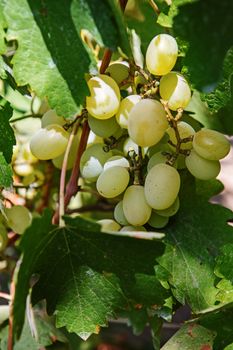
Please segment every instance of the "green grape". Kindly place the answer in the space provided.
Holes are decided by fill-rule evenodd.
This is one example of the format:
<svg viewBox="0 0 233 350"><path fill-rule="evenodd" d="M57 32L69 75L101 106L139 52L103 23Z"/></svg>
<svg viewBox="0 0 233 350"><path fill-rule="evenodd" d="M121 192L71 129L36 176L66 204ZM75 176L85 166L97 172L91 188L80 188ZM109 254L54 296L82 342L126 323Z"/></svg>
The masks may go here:
<svg viewBox="0 0 233 350"><path fill-rule="evenodd" d="M29 227L31 223L32 219L31 214L27 208L22 206L17 205L10 208L6 208L4 209L7 220L6 222L9 227L16 233L21 234L23 234L27 227Z"/></svg>
<svg viewBox="0 0 233 350"><path fill-rule="evenodd" d="M166 154L163 153L165 152L158 152L156 153L150 158L148 163L147 166L147 171L149 172L151 168L156 165L162 163L166 163L168 159Z"/></svg>
<svg viewBox="0 0 233 350"><path fill-rule="evenodd" d="M121 101L119 109L116 115L116 119L119 125L123 128L127 129L128 127L128 122L129 114L133 107L141 100L141 96L139 95L129 95Z"/></svg>
<svg viewBox="0 0 233 350"><path fill-rule="evenodd" d="M171 150L171 149L168 143L169 137L167 133L165 133L161 140L159 142L152 146L148 148L147 153L148 157L151 158L155 153L163 151L164 152L170 152Z"/></svg>
<svg viewBox="0 0 233 350"><path fill-rule="evenodd" d="M145 195L144 192L144 187L142 186L136 185L132 185L127 188L127 189L124 194L123 201L123 208L124 214L127 220L131 225L136 226L141 226L145 224L149 219L151 214L151 208L146 201Z"/></svg>
<svg viewBox="0 0 233 350"><path fill-rule="evenodd" d="M128 152L133 151L138 154L138 145L129 138L128 137L124 143L123 147L123 151L126 156L128 155Z"/></svg>
<svg viewBox="0 0 233 350"><path fill-rule="evenodd" d="M166 164L161 163L154 166L148 173L145 180L145 196L148 203L153 209L157 209L159 210L166 209L172 205L176 198L178 194L180 187L180 175L176 169Z"/></svg>
<svg viewBox="0 0 233 350"><path fill-rule="evenodd" d="M143 226L139 226L127 225L123 227L122 227L120 231L121 232L132 232L136 231L138 232L140 231L145 232L147 231L145 227Z"/></svg>
<svg viewBox="0 0 233 350"><path fill-rule="evenodd" d="M158 101L150 99L145 99L138 102L132 109L129 115L129 119L128 130L130 138L138 145L144 147L148 147L153 145L157 143L161 140L164 135L168 125L166 114L162 105Z"/></svg>
<svg viewBox="0 0 233 350"><path fill-rule="evenodd" d="M218 160L223 158L229 153L230 149L230 144L226 137L222 134L219 132L213 130L207 129L201 129L201 130L197 132L194 136L193 143L193 147L196 152L197 153L202 157L209 160Z"/></svg>
<svg viewBox="0 0 233 350"><path fill-rule="evenodd" d="M128 160L124 157L119 155L115 155L117 156L110 157L104 165L104 170L105 170L111 167L115 166L119 166L127 168L129 168L129 164Z"/></svg>
<svg viewBox="0 0 233 350"><path fill-rule="evenodd" d="M171 36L167 34L159 34L152 39L147 49L146 54L146 65L149 72L155 75L164 75L170 72L174 66L176 62L178 54L178 48L176 40Z"/></svg>
<svg viewBox="0 0 233 350"><path fill-rule="evenodd" d="M61 155L65 150L67 146L69 135L60 125L55 124L51 124L45 128L42 128L35 133L31 139L30 144L30 148L33 155L37 158L41 160L46 160L55 158Z"/></svg>
<svg viewBox="0 0 233 350"><path fill-rule="evenodd" d="M115 81L118 85L119 85L128 78L129 74L129 66L128 62L124 61L115 61L110 64L106 70L106 73L110 75ZM121 88L126 88L128 84L124 84Z"/></svg>
<svg viewBox="0 0 233 350"><path fill-rule="evenodd" d="M27 163L24 163L24 161L20 162L20 160L16 162L13 166L13 168L16 174L20 176L27 176L31 174L32 172L33 174L34 169L32 165Z"/></svg>
<svg viewBox="0 0 233 350"><path fill-rule="evenodd" d="M84 152L81 158L80 163L80 169L82 177L87 180L91 182L95 182L100 174L102 173L105 162L112 156L112 152L111 151L107 152L104 151L104 144L100 143L95 143L93 144L88 146L88 147Z"/></svg>
<svg viewBox="0 0 233 350"><path fill-rule="evenodd" d="M59 117L54 110L49 110L42 116L41 123L41 127L44 128L48 126L48 125L55 124L62 126L63 126L67 123L66 122L63 118L64 117Z"/></svg>
<svg viewBox="0 0 233 350"><path fill-rule="evenodd" d="M177 169L184 169L186 168L186 164L185 162L186 156L183 154L179 154L176 161Z"/></svg>
<svg viewBox="0 0 233 350"><path fill-rule="evenodd" d="M7 245L8 241L8 237L6 228L0 221L0 252L4 251Z"/></svg>
<svg viewBox="0 0 233 350"><path fill-rule="evenodd" d="M151 215L148 221L148 224L152 227L158 229L164 228L168 223L169 219L169 217L164 216L160 216L159 214L154 211L152 211Z"/></svg>
<svg viewBox="0 0 233 350"><path fill-rule="evenodd" d="M95 118L89 115L88 118L88 123L90 127L91 130L98 136L105 138L107 138L111 136L119 130L120 128L117 122L115 117L112 117L108 119L103 119L105 120Z"/></svg>
<svg viewBox="0 0 233 350"><path fill-rule="evenodd" d="M129 182L130 177L128 172L125 167L115 166L107 169L101 173L97 180L96 185L98 191L103 197L108 198L113 198L124 192Z"/></svg>
<svg viewBox="0 0 233 350"><path fill-rule="evenodd" d="M129 225L129 224L124 214L123 207L123 201L121 201L115 206L114 211L114 219L121 225Z"/></svg>
<svg viewBox="0 0 233 350"><path fill-rule="evenodd" d="M198 179L203 180L208 180L213 179L217 177L220 171L220 162L217 160L210 160L203 158L197 154L193 148L190 153L185 159L187 168L192 175Z"/></svg>
<svg viewBox="0 0 233 350"><path fill-rule="evenodd" d="M67 164L67 170L72 169L76 158L77 152L79 145L80 137L77 133L77 135L75 135L69 154ZM56 168L61 169L63 164L64 154L60 155L60 156L53 159L52 158L52 162Z"/></svg>
<svg viewBox="0 0 233 350"><path fill-rule="evenodd" d="M155 212L161 216L168 217L173 216L178 212L180 205L179 197L177 197L172 205L166 209L162 210L154 210Z"/></svg>
<svg viewBox="0 0 233 350"><path fill-rule="evenodd" d="M181 121L177 123L177 125L178 131L181 138L182 139L186 138L191 137L195 134L195 131L188 123ZM169 136L171 142L175 145L177 144L177 140L176 136L175 131L172 127L169 127L166 132ZM181 144L181 149L184 150L188 150L192 148L192 141L190 141ZM172 149L175 149L173 148L175 147L171 146Z"/></svg>
<svg viewBox="0 0 233 350"><path fill-rule="evenodd" d="M172 110L176 111L179 108L183 108L183 109L188 105L191 98L191 91L189 86L187 82L183 76L179 73L175 72L171 72L161 78L160 82L160 86L159 89L161 98L166 101L168 102L168 107Z"/></svg>
<svg viewBox="0 0 233 350"><path fill-rule="evenodd" d="M0 325L8 319L10 314L10 306L8 305L0 305Z"/></svg>
<svg viewBox="0 0 233 350"><path fill-rule="evenodd" d="M90 115L98 119L107 119L113 117L117 111L119 107L120 103L120 91L118 86L114 80L110 77L104 74L97 76L93 77L87 82L91 96L86 97L86 107Z"/></svg>
<svg viewBox="0 0 233 350"><path fill-rule="evenodd" d="M103 220L98 220L97 223L99 223L101 226L101 231L105 232L106 231L119 231L121 228L121 226L115 221L111 219L101 219Z"/></svg>

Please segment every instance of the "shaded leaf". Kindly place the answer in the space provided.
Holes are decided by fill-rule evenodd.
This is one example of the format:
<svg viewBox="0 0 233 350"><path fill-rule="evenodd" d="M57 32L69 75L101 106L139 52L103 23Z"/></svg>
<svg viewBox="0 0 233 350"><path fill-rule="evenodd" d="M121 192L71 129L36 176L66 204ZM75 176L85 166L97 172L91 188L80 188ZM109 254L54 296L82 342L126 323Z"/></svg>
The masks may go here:
<svg viewBox="0 0 233 350"><path fill-rule="evenodd" d="M0 187L10 187L12 184L12 180L13 172L11 166L8 164L7 163L1 151L0 154Z"/></svg>
<svg viewBox="0 0 233 350"><path fill-rule="evenodd" d="M0 106L0 152L2 152L5 159L7 163L10 163L11 161L12 156L13 152L13 147L16 143L16 138L15 140L14 132L9 123L9 121L12 116L13 111L9 103L5 103L5 105L4 106Z"/></svg>

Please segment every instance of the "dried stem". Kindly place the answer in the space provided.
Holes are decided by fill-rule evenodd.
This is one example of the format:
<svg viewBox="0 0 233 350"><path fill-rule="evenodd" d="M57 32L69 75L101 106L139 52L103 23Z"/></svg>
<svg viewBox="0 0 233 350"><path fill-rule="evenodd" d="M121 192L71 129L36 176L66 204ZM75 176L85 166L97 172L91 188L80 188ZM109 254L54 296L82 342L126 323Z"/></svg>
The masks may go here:
<svg viewBox="0 0 233 350"><path fill-rule="evenodd" d="M100 74L104 74L106 70L110 63L112 55L112 51L111 50L107 48L104 52L104 53L100 69Z"/></svg>
<svg viewBox="0 0 233 350"><path fill-rule="evenodd" d="M11 295L10 309L9 322L8 340L7 345L7 350L13 350L13 342L14 344L13 337L13 304L15 292L15 285L14 278L13 276L11 283L10 291Z"/></svg>

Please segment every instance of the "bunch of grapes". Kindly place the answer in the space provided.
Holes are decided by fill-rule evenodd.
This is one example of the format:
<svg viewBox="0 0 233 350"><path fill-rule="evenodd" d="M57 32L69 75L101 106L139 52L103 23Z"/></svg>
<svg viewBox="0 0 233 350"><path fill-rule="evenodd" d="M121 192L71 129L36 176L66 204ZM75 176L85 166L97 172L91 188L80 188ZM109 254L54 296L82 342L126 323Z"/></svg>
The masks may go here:
<svg viewBox="0 0 233 350"><path fill-rule="evenodd" d="M144 70L131 62L119 61L111 63L105 73L92 76L87 82L91 94L86 99L86 107L83 116L87 119L94 138L90 140L86 149L82 155L80 163L80 171L85 185L93 189L94 183L99 195L114 206L113 219L107 219L99 220L103 230L116 231L144 231L162 228L166 226L170 217L176 214L179 209L179 194L181 181L180 172L186 168L196 179L207 180L215 178L220 172L220 160L226 156L230 149L230 145L225 136L216 131L196 126L184 111L188 105L191 98L191 89L185 77L180 73L172 70L176 63L178 55L178 46L176 41L171 35L161 34L152 39L147 49L146 56L146 69ZM56 115L54 111L49 111L42 117L42 128L32 137L30 145L31 151L34 156L41 160L52 159L55 166L62 168L62 162L69 138L69 130L65 130L66 121ZM80 137L76 136L68 163L68 168L72 168Z"/></svg>

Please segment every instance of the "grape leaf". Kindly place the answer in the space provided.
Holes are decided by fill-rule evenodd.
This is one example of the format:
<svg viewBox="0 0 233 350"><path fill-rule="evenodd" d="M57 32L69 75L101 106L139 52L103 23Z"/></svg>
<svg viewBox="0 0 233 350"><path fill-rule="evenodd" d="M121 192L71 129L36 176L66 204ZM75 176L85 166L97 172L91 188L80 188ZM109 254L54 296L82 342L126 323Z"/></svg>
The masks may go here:
<svg viewBox="0 0 233 350"><path fill-rule="evenodd" d="M188 51L184 60L184 65L188 67L188 71L190 75L191 82L199 89L207 88L213 90L214 86L219 79L221 74L223 60L227 51L233 44L233 37L231 33L233 25L233 2L230 0L210 0L200 1L201 0L179 7L179 13L174 19L174 23L173 30L175 35L188 42Z"/></svg>
<svg viewBox="0 0 233 350"><path fill-rule="evenodd" d="M10 187L12 184L12 178L13 174L11 166L8 164L7 163L1 151L0 154L0 187Z"/></svg>
<svg viewBox="0 0 233 350"><path fill-rule="evenodd" d="M217 258L216 263L216 271L217 276L221 277L225 277L228 280L233 284L233 244L227 244L221 248L220 253Z"/></svg>
<svg viewBox="0 0 233 350"><path fill-rule="evenodd" d="M5 159L7 163L10 163L11 161L12 156L13 152L13 147L16 143L16 138L15 140L14 132L9 123L9 119L12 117L13 111L9 103L7 101L4 106L0 106L0 152L2 152ZM9 169L7 174L9 175Z"/></svg>
<svg viewBox="0 0 233 350"><path fill-rule="evenodd" d="M163 245L159 242L123 237L101 233L99 225L78 217L74 219L65 218L67 227L58 229L50 224L51 217L47 212L42 219L35 219L32 225L24 234L20 246L24 254L17 281L14 311L15 332L19 335L24 316L25 301L29 286L29 281L32 274L39 274L40 278L33 288L32 295L34 303L45 298L47 302L47 309L50 314L56 310L57 326L66 326L69 331L75 332L86 339L92 332L97 333L100 326L106 325L107 319L114 316L116 310L126 305L128 301L122 292L121 285L129 285L129 281L134 282L135 273L153 275L153 268L157 256L162 255Z"/></svg>
<svg viewBox="0 0 233 350"><path fill-rule="evenodd" d="M233 241L233 229L225 223L233 216L231 211L218 205L213 205L208 202L211 197L222 189L221 184L217 181L211 181L207 182L201 181L194 181L191 176L184 176L180 196L181 207L178 213L171 223L166 229L167 234L165 240L167 247L163 256L158 259L160 264L167 273L168 280L172 288L173 293L177 300L183 304L188 303L192 309L194 313L203 312L215 304L216 300L217 289L215 286L215 276L214 272L215 260L221 246Z"/></svg>
<svg viewBox="0 0 233 350"><path fill-rule="evenodd" d="M189 325L185 325L177 332L175 334L161 349L162 350L212 350L212 347L215 336L215 333L199 325L195 324L191 324Z"/></svg>
<svg viewBox="0 0 233 350"><path fill-rule="evenodd" d="M93 53L81 39L81 29L88 30L94 37L100 45L115 48L121 44L119 38L121 37L115 16L106 0L99 2L97 7L94 0L83 1L75 0L50 1L30 0L8 0L5 6L5 15L8 25L8 37L18 40L18 48L12 60L15 79L19 86L29 84L39 97L47 97L51 107L56 109L57 113L66 117L71 117L80 112L88 91L84 77L84 74L95 68L95 61Z"/></svg>

